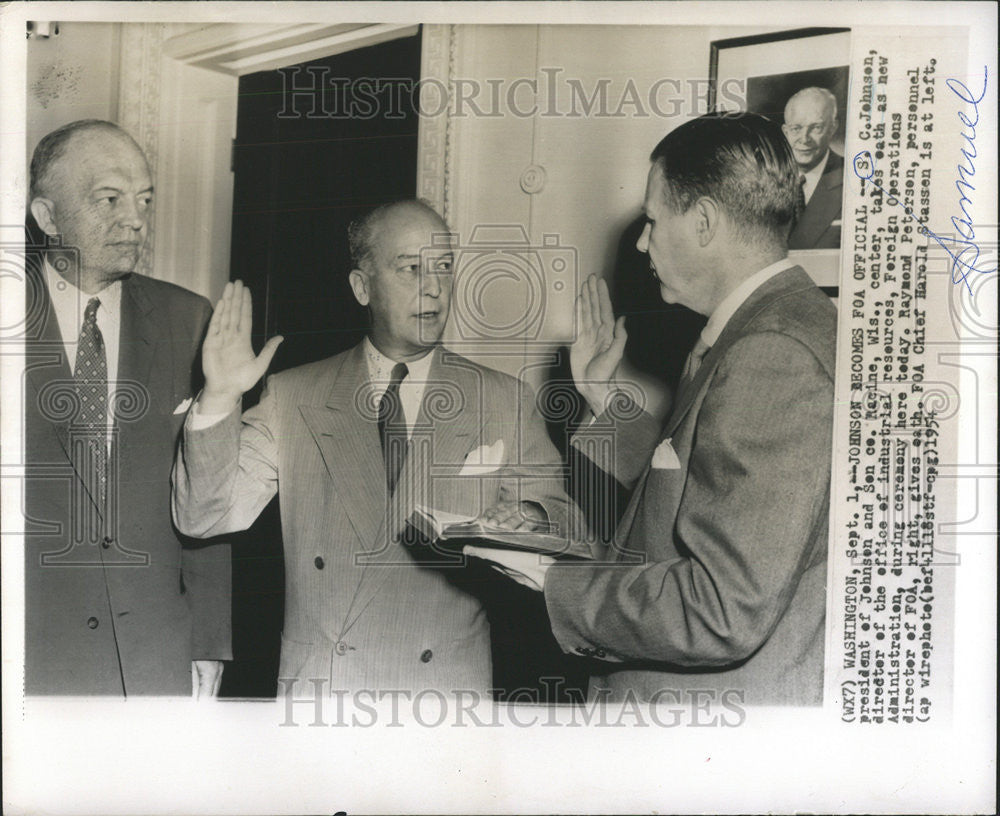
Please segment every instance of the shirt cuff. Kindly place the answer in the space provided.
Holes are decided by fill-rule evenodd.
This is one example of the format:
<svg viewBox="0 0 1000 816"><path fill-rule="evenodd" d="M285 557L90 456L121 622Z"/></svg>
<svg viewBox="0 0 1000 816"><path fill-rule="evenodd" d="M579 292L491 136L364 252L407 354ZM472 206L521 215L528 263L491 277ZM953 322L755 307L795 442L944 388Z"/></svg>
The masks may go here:
<svg viewBox="0 0 1000 816"><path fill-rule="evenodd" d="M206 414L198 413L196 405L194 410L192 411L189 418L189 430L193 431L197 431L209 428L217 424L227 417L232 412Z"/></svg>

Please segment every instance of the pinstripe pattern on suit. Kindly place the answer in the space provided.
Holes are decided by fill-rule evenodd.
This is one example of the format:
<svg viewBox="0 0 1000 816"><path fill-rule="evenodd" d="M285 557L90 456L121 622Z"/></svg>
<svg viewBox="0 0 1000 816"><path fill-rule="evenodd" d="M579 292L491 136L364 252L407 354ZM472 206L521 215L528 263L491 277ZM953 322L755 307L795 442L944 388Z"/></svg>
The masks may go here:
<svg viewBox="0 0 1000 816"><path fill-rule="evenodd" d="M362 344L338 356L272 376L259 404L240 417L236 411L217 425L196 432L187 427L175 467L175 515L179 528L199 537L247 527L275 493L279 493L286 563L286 604L280 678L328 681L334 689L384 688L486 691L491 678L488 622L466 571L459 566L419 564L412 551L394 539L417 502L455 513L477 514L501 499L531 500L543 505L550 519L566 531L575 512L561 488L559 456L547 436L531 390L517 380L442 349L435 350L428 384L396 492L387 498L374 404L366 397L367 371ZM495 473L473 477L458 475L469 451L501 439L509 452L505 466Z"/></svg>

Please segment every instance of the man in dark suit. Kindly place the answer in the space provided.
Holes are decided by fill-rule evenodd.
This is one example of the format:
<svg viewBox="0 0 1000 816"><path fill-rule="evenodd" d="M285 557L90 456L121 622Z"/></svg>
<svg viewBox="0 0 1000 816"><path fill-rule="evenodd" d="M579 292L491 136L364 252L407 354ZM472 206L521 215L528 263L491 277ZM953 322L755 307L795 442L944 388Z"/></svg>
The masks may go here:
<svg viewBox="0 0 1000 816"><path fill-rule="evenodd" d="M250 346L251 295L239 281L228 285L211 321L203 351L206 386L187 421L175 468L174 512L179 528L197 537L246 529L277 492L280 503L287 586L279 681L286 693L302 694L365 689L469 691L484 695L491 684L489 625L472 576L458 561L429 557L399 540L416 505L470 517L480 516L498 526L529 531L549 523L561 531L582 528L561 485L559 456L547 435L530 388L514 378L478 364L439 346L450 310L453 262L448 227L431 208L416 200L384 204L352 225L350 282L356 299L371 312L371 331L361 344L334 357L271 376L259 404L240 416L240 398L264 373L281 338L272 338L257 357Z"/></svg>
<svg viewBox="0 0 1000 816"><path fill-rule="evenodd" d="M87 119L66 125L42 138L32 158L30 210L39 244L28 247L25 402L26 458L26 690L27 694L214 696L221 678L222 660L230 659L230 562L228 545L183 544L170 519L169 473L180 428L193 395L196 356L211 310L206 300L179 287L134 273L146 235L153 187L145 155L129 135L112 123Z"/></svg>
<svg viewBox="0 0 1000 816"><path fill-rule="evenodd" d="M799 168L804 208L788 240L789 250L839 248L841 230L844 158L829 147L837 126L837 104L835 96L828 90L817 87L807 87L794 94L786 104L782 130L790 145Z"/></svg>
<svg viewBox="0 0 1000 816"><path fill-rule="evenodd" d="M616 432L616 457L601 464L634 490L606 563L550 564L531 556L495 554L492 558L543 590L553 631L564 650L596 658L603 664L591 681L591 693L657 699L667 692L736 690L746 704L820 704L822 695L828 508L832 441L835 310L805 272L787 261L787 238L796 208L797 166L778 126L759 116L708 114L674 129L653 151L644 207L647 221L637 247L647 253L664 301L687 306L709 319L685 365L676 399L665 425L643 412L622 410L615 375L625 343L623 318L615 323L605 285L588 280L579 300L581 333L571 352L575 380L600 424Z"/></svg>

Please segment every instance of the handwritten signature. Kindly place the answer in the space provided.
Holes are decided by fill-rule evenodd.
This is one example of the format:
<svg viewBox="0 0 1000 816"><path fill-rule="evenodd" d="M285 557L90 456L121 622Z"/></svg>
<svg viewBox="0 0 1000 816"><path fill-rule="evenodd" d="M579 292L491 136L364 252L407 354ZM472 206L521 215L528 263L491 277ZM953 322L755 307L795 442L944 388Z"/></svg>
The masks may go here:
<svg viewBox="0 0 1000 816"><path fill-rule="evenodd" d="M963 111L958 112L959 119L967 130L962 132L962 137L966 144L961 150L963 161L956 166L958 173L955 186L959 194L959 206L962 216L954 215L950 220L959 237L942 236L935 233L901 202L872 180L876 169L874 159L869 151L865 150L855 155L853 161L854 172L861 179L870 183L885 194L889 203L897 205L946 251L952 260L952 282L962 281L971 293L971 286L968 280L969 273L992 274L998 269L981 269L977 267L981 251L976 241L975 231L967 206L973 204L967 193L976 190L969 180L976 175L975 161L977 154L975 143L979 114L978 106L985 96L988 78L984 67L984 86L978 97L974 96L964 83L952 78L946 80L947 87L965 103L972 106L972 118Z"/></svg>

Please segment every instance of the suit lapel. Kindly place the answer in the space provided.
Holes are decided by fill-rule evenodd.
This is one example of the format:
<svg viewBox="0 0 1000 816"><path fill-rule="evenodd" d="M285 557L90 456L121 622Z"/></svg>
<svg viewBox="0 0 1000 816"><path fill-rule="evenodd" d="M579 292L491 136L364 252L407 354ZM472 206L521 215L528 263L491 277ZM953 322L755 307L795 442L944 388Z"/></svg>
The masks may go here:
<svg viewBox="0 0 1000 816"><path fill-rule="evenodd" d="M440 506L440 488L435 489L433 477L441 467L455 466L456 475L474 440L479 438L479 430L468 418L482 418L479 404L480 386L472 372L439 348L434 351L417 421L412 434L407 457L390 503L389 532L400 530L416 504ZM440 410L440 406L455 406L465 405L455 417Z"/></svg>
<svg viewBox="0 0 1000 816"><path fill-rule="evenodd" d="M672 436L690 409L729 347L743 336L745 325L774 300L784 295L812 285L811 280L801 267L795 266L780 272L760 286L737 310L727 323L716 342L706 354L695 376L689 384L680 390L676 404L664 428L661 440Z"/></svg>
<svg viewBox="0 0 1000 816"><path fill-rule="evenodd" d="M156 309L141 285L141 280L131 275L122 282L121 323L119 343L118 381L150 384L150 370L160 338L167 341L166 346L169 350L170 325L162 322Z"/></svg>
<svg viewBox="0 0 1000 816"><path fill-rule="evenodd" d="M37 262L27 266L26 319L27 327L25 377L32 393L26 393L26 417L47 424L55 434L64 453L71 459L69 448L69 426L71 417L49 409L50 398L61 385L71 388L73 376L68 360L57 320L48 292L43 272Z"/></svg>
<svg viewBox="0 0 1000 816"><path fill-rule="evenodd" d="M27 264L28 301L26 305L26 321L27 325L25 379L28 387L25 394L25 415L27 424L50 428L68 462L99 518L104 516L97 486L93 481L93 474L78 470L79 461L73 456L70 428L76 403L74 381L57 319L48 293L41 258ZM27 455L29 463L35 453L28 449ZM72 411L64 410L68 405Z"/></svg>
<svg viewBox="0 0 1000 816"><path fill-rule="evenodd" d="M781 272L760 286L737 310L727 323L716 342L706 354L694 378L679 391L674 407L660 437L660 441L672 437L708 381L718 363L732 344L743 335L744 326L775 298L812 284L802 267L795 266ZM651 460L636 485L632 497L619 525L615 539L618 560L622 560L629 552L626 548L629 534L640 504L651 467Z"/></svg>
<svg viewBox="0 0 1000 816"><path fill-rule="evenodd" d="M336 374L324 406L301 405L299 411L321 453L327 472L343 502L356 534L365 547L370 547L377 539L380 527L385 521L385 473L377 430L376 409L364 398L363 389L368 383L363 343L348 353Z"/></svg>
<svg viewBox="0 0 1000 816"><path fill-rule="evenodd" d="M377 534L386 538L375 543L386 546L384 554L366 563L366 570L381 560L379 567L360 588L355 608L364 610L396 569L419 569L420 554L407 553L401 548L407 546L391 540L402 531L416 504L440 507L444 504L441 493L449 488L434 487L434 478L442 470L456 475L470 448L481 436L476 418L482 419L480 407L481 385L474 372L462 364L461 358L437 348L428 373L428 379L404 464L384 518L386 525ZM462 406L456 416L440 408L449 406Z"/></svg>
<svg viewBox="0 0 1000 816"><path fill-rule="evenodd" d="M841 209L843 178L843 160L832 152L826 170L819 180L808 205L794 231L796 245L811 247L817 243Z"/></svg>

